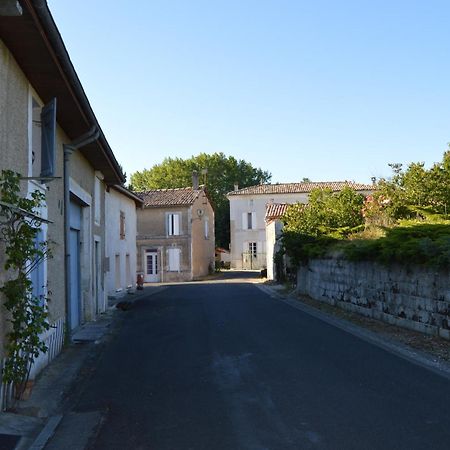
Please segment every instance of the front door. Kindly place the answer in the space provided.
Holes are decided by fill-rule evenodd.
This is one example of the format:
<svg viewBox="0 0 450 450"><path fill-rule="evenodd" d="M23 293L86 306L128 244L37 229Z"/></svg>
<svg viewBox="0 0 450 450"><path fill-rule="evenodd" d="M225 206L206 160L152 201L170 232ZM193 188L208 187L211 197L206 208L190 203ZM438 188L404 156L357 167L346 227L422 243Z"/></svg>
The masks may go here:
<svg viewBox="0 0 450 450"><path fill-rule="evenodd" d="M71 330L77 328L81 323L81 301L80 262L81 230L81 226L82 206L71 200L69 205L70 221L69 250L70 254L69 263L69 286L70 290L69 307L69 326Z"/></svg>
<svg viewBox="0 0 450 450"><path fill-rule="evenodd" d="M79 230L70 229L70 240L69 244L70 248L70 319L69 327L70 326L71 331L80 325L80 310L81 308L80 301L80 241Z"/></svg>
<svg viewBox="0 0 450 450"><path fill-rule="evenodd" d="M159 263L158 252L153 250L146 250L144 257L145 258L144 263L145 270L144 277L144 282L158 282L160 278L159 277Z"/></svg>

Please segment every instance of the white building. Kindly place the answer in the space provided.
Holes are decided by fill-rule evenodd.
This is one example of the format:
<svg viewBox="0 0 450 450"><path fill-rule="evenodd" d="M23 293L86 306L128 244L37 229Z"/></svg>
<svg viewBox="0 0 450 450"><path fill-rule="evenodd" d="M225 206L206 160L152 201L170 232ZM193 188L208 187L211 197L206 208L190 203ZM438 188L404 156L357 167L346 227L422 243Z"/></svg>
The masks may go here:
<svg viewBox="0 0 450 450"><path fill-rule="evenodd" d="M273 249L268 250L266 242L266 229L265 225L266 205L273 203L284 203L288 204L301 203L307 203L309 194L312 190L317 188L330 189L334 192L339 191L348 186L360 193L367 195L373 191L372 185L344 181L342 182L315 182L299 183L265 184L235 190L227 194L230 204L230 229L231 251L231 268L240 269L261 269L267 267L267 253L273 254Z"/></svg>
<svg viewBox="0 0 450 450"><path fill-rule="evenodd" d="M269 280L274 280L276 277L276 265L274 259L274 257L281 248L280 240L281 232L283 228L283 224L280 219L287 209L289 205L285 203L280 204L278 203L272 203L267 205L265 218L266 230L266 256L267 278ZM283 257L285 265L286 257Z"/></svg>
<svg viewBox="0 0 450 450"><path fill-rule="evenodd" d="M105 253L106 261L105 288L107 296L114 296L115 294L135 287L136 281L136 249L137 215L136 208L142 206L143 202L138 196L122 186L114 185L105 194L106 240Z"/></svg>

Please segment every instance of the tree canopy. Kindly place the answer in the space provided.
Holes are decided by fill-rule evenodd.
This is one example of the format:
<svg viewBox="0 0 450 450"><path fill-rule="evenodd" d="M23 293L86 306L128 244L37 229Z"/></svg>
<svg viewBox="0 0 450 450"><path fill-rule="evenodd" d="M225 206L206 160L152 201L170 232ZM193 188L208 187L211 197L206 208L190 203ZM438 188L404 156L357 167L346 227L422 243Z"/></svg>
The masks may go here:
<svg viewBox="0 0 450 450"><path fill-rule="evenodd" d="M404 171L401 164L390 164L394 173L390 179L381 179L378 183L378 188L374 196L384 214L391 220L426 217L427 215L446 214L450 213L450 150L444 153L442 161L434 164L430 169L426 169L423 162L410 163Z"/></svg>
<svg viewBox="0 0 450 450"><path fill-rule="evenodd" d="M149 169L132 173L130 188L136 191L151 189L176 188L192 186L192 171L197 171L200 176L200 183L205 185L215 211L215 227L216 245L227 247L230 241L229 201L226 197L227 193L233 190L236 183L242 188L269 182L272 175L267 171L254 167L244 160L238 160L232 156L227 156L222 153L207 154L203 153L188 159L176 158L165 158L162 163L155 165Z"/></svg>
<svg viewBox="0 0 450 450"><path fill-rule="evenodd" d="M364 219L362 213L362 208L364 201L364 196L358 193L349 187L345 187L342 191L333 193L330 189L315 189L311 191L307 205L299 203L289 206L282 218L284 224L282 239L284 250L292 259L295 265L310 255L325 250L328 244L333 242L359 230L363 227Z"/></svg>

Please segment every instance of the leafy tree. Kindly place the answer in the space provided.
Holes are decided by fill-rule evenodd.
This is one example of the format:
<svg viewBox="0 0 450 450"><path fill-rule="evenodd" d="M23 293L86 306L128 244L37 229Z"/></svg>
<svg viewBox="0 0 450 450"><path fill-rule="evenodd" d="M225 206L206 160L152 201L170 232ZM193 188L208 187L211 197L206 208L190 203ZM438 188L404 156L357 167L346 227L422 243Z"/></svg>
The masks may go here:
<svg viewBox="0 0 450 450"><path fill-rule="evenodd" d="M156 164L152 168L131 174L131 189L138 191L150 189L175 188L191 186L192 182L192 173L195 169L200 175L200 182L205 184L209 196L215 211L215 228L216 244L227 248L230 241L229 230L230 223L229 216L229 202L226 197L227 193L233 190L236 182L240 188L270 182L271 174L267 171L254 167L249 163L221 153L208 154L202 153L189 159L173 158L165 158L161 164Z"/></svg>
<svg viewBox="0 0 450 450"><path fill-rule="evenodd" d="M429 169L425 169L423 162L409 164L406 170L402 170L401 164L390 164L394 173L392 177L388 180L384 179L380 180L377 191L373 197L381 197L385 198L384 209L387 215L393 220L406 219L418 217L425 217L429 214L448 214L450 207L450 150L444 153L442 162L436 163Z"/></svg>
<svg viewBox="0 0 450 450"><path fill-rule="evenodd" d="M296 204L289 207L282 219L284 223L282 238L283 246L286 252L293 260L294 264L298 264L309 256L321 254L327 247L331 243L337 239L341 239L356 231L360 230L364 222L362 211L364 196L359 194L348 186L339 192L335 193L328 189L314 189L310 194L308 204Z"/></svg>

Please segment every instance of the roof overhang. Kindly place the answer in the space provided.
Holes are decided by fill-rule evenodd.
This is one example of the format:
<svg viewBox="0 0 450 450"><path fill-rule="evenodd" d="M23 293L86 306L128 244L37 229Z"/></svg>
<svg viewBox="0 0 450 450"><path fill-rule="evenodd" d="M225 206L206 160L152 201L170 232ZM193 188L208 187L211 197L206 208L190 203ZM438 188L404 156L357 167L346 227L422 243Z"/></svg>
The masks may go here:
<svg viewBox="0 0 450 450"><path fill-rule="evenodd" d="M120 185L112 185L108 187L110 188L108 189L113 189L118 192L125 196L134 201L137 207L142 207L144 202L143 201L143 200L134 193L131 191Z"/></svg>
<svg viewBox="0 0 450 450"><path fill-rule="evenodd" d="M103 173L106 184L123 183L125 179L120 167L100 127L79 79L76 73L59 32L45 0L21 0L22 15L14 16L0 16L0 38L9 49L32 86L45 104L56 96L58 103L57 122L72 141L83 134L94 125L100 130L99 139L79 150L93 167Z"/></svg>

